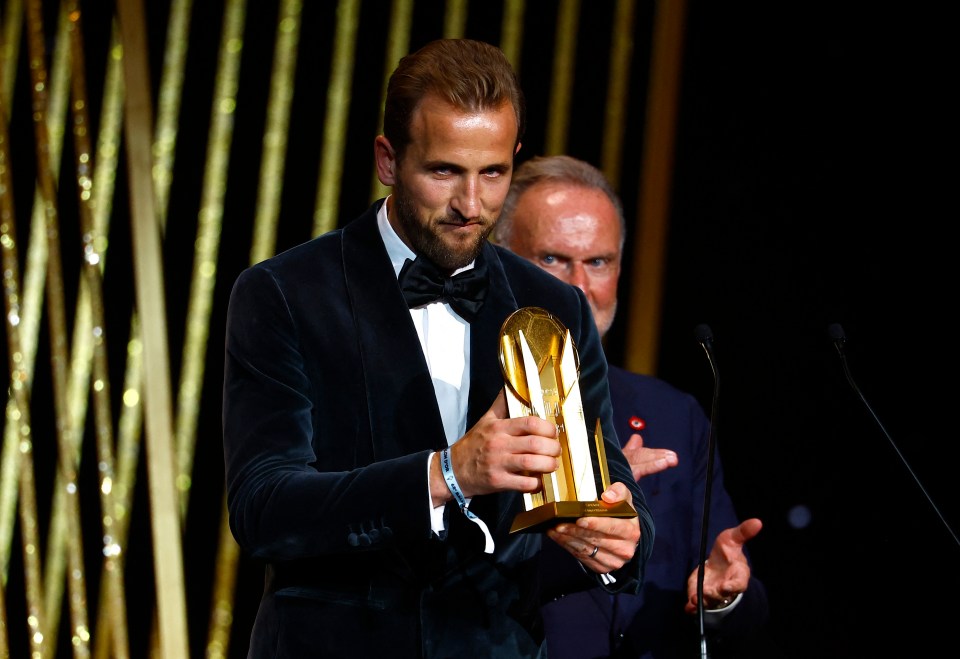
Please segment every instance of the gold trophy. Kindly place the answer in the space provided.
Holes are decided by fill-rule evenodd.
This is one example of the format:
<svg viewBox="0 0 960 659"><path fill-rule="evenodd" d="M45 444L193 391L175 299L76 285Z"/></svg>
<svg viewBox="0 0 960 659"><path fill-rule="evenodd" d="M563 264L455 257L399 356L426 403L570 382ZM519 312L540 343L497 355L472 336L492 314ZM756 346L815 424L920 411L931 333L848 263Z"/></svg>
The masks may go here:
<svg viewBox="0 0 960 659"><path fill-rule="evenodd" d="M501 328L500 360L510 418L533 415L552 421L557 425L562 450L559 469L541 476L542 489L534 493L524 493L525 511L516 515L510 533L541 531L560 522L587 516L631 518L638 514L628 503L606 504L599 495L611 484L600 422L597 418L593 438L596 462L590 448L579 385L579 358L568 329L547 310L537 307L526 307L516 311L505 320Z"/></svg>

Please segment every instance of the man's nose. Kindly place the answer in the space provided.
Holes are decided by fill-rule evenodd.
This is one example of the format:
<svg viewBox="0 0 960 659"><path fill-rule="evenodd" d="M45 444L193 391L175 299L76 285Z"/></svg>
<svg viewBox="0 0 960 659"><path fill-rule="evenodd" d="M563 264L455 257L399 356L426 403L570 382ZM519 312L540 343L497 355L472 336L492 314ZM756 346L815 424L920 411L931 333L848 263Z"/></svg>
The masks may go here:
<svg viewBox="0 0 960 659"><path fill-rule="evenodd" d="M451 202L452 207L464 218L471 219L479 216L481 212L481 206L479 196L479 187L476 179L472 177L465 177L459 185Z"/></svg>
<svg viewBox="0 0 960 659"><path fill-rule="evenodd" d="M589 284L586 271L583 265L579 263L572 263L569 270L569 283L581 289L585 294L589 294Z"/></svg>

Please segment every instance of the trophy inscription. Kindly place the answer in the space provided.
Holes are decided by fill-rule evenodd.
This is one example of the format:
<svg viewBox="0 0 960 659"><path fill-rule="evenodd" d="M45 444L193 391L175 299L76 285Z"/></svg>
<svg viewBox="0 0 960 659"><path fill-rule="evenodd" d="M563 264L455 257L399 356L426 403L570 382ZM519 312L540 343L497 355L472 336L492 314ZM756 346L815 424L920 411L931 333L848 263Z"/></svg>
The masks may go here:
<svg viewBox="0 0 960 659"><path fill-rule="evenodd" d="M607 504L598 497L610 484L600 419L596 421L593 437L594 452L591 451L579 385L579 358L568 329L548 311L538 307L525 307L509 315L501 329L500 360L510 418L533 415L552 421L557 425L561 451L560 466L556 471L541 477L542 487L538 492L524 494L525 511L517 514L510 533L540 531L559 522L586 516L635 517L637 513L628 503Z"/></svg>

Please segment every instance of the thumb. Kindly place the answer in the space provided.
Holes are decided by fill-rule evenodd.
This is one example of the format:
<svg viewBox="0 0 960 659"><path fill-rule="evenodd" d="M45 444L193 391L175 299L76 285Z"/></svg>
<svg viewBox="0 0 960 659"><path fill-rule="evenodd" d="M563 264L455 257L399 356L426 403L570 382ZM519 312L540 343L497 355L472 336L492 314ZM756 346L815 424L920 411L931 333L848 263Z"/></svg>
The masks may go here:
<svg viewBox="0 0 960 659"><path fill-rule="evenodd" d="M643 448L643 440L642 436L638 433L633 433L630 437L627 443L623 446L623 450L635 450Z"/></svg>
<svg viewBox="0 0 960 659"><path fill-rule="evenodd" d="M486 414L488 416L492 416L498 419L504 419L509 418L505 392L502 387L497 397L494 401Z"/></svg>
<svg viewBox="0 0 960 659"><path fill-rule="evenodd" d="M740 523L738 526L731 529L731 538L741 546L758 535L762 528L762 523L760 519L756 518L750 518Z"/></svg>
<svg viewBox="0 0 960 659"><path fill-rule="evenodd" d="M757 518L751 518L742 522L739 526L739 530L743 537L743 542L747 542L757 536L761 530L763 525L761 520Z"/></svg>

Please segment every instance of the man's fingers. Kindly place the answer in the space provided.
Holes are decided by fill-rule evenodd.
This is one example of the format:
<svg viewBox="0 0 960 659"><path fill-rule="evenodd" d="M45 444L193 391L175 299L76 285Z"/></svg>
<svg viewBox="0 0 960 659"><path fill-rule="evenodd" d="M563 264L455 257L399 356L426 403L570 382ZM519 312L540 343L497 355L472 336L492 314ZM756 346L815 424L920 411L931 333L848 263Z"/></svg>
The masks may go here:
<svg viewBox="0 0 960 659"><path fill-rule="evenodd" d="M679 461L675 452L668 449L644 447L642 437L638 434L633 434L622 450L630 465L635 479L639 480L643 477L663 471L677 465Z"/></svg>
<svg viewBox="0 0 960 659"><path fill-rule="evenodd" d="M615 482L601 494L601 499L608 503L616 503L624 501L632 505L632 494L625 484L619 482Z"/></svg>
<svg viewBox="0 0 960 659"><path fill-rule="evenodd" d="M623 451L630 450L638 450L643 448L643 440L641 435L637 433L631 435L627 443L623 447Z"/></svg>
<svg viewBox="0 0 960 659"><path fill-rule="evenodd" d="M762 523L760 519L756 518L750 518L731 530L732 539L739 544L744 544L755 537L759 533L762 528Z"/></svg>

